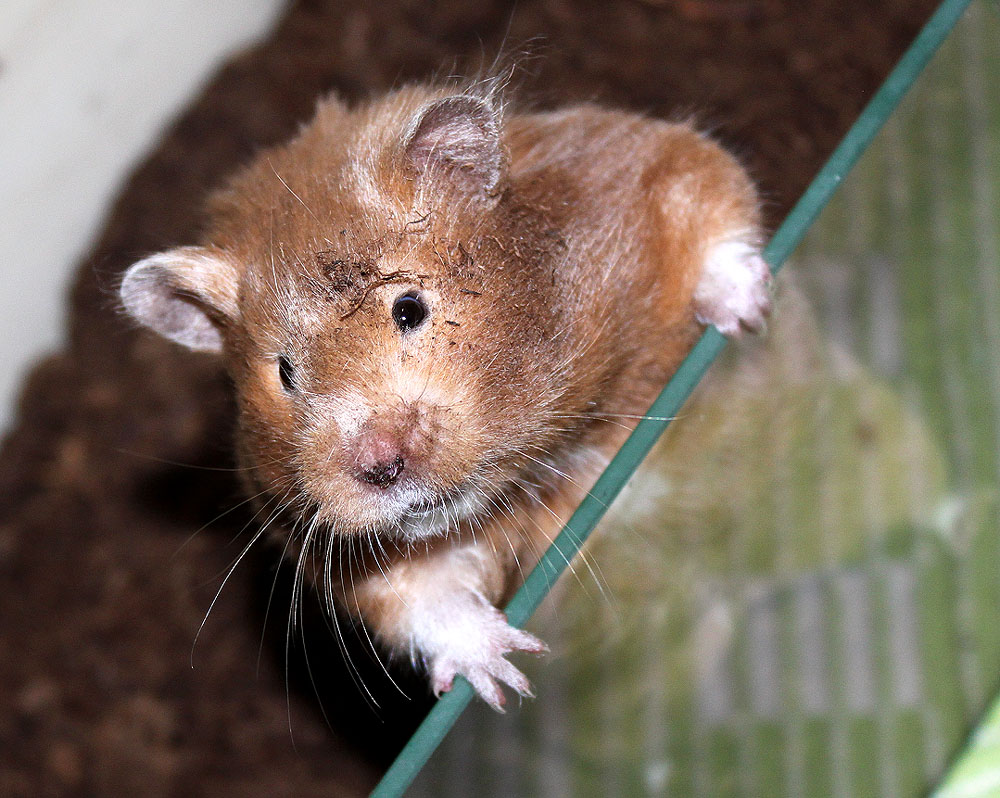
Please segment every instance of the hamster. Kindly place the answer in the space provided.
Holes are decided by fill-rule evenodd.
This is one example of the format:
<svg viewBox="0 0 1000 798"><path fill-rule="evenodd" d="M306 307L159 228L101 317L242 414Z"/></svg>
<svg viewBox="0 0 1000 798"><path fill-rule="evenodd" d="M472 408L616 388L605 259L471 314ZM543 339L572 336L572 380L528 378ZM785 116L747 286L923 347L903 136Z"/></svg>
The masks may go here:
<svg viewBox="0 0 1000 798"><path fill-rule="evenodd" d="M334 96L320 101L314 119L289 143L263 152L210 198L203 241L148 256L129 268L119 289L125 309L136 321L186 347L220 355L234 383L237 411L236 450L264 526L296 563L296 577L363 624L387 651L425 667L435 694L448 690L460 673L492 707L504 706L503 685L529 696L529 682L506 655L547 650L542 640L509 625L499 608L508 600L708 323L729 335L761 329L770 306L768 268L762 259L758 198L751 180L733 157L690 126L585 104L549 112L518 113L494 86L464 86L413 85L350 108Z"/></svg>

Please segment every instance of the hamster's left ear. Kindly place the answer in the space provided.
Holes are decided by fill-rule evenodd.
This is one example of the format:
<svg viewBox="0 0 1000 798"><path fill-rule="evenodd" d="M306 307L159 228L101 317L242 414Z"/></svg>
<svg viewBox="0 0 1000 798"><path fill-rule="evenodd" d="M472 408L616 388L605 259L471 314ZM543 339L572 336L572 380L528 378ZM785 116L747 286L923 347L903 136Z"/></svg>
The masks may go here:
<svg viewBox="0 0 1000 798"><path fill-rule="evenodd" d="M204 247L181 247L152 255L132 265L125 274L120 289L120 295L126 310L136 320L167 338L194 350L220 353L223 345L222 329L237 317L238 274L233 265L219 252Z"/></svg>
<svg viewBox="0 0 1000 798"><path fill-rule="evenodd" d="M489 199L501 193L506 174L507 160L502 143L498 113L487 101L465 94L447 97L430 104L415 119L405 140L405 154L420 180L438 184L443 181L467 194Z"/></svg>

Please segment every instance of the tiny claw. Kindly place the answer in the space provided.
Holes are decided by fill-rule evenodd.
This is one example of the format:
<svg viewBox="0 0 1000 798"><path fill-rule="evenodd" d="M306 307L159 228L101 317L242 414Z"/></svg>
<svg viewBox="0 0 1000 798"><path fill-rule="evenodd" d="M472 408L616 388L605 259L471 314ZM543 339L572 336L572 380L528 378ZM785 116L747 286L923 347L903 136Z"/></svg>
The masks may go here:
<svg viewBox="0 0 1000 798"><path fill-rule="evenodd" d="M528 677L515 668L512 668L514 672L506 675L503 680L507 684L520 695L530 698L534 698L535 694L531 690L531 682L528 681Z"/></svg>
<svg viewBox="0 0 1000 798"><path fill-rule="evenodd" d="M479 696L496 711L503 713L506 702L506 697L503 691L492 676L485 670L478 669L469 672L466 676Z"/></svg>
<svg viewBox="0 0 1000 798"><path fill-rule="evenodd" d="M454 682L453 675L445 677L436 677L433 679L432 688L434 694L436 698L440 698L445 693L450 692L453 688Z"/></svg>
<svg viewBox="0 0 1000 798"><path fill-rule="evenodd" d="M522 643L518 646L518 650L538 656L546 654L550 652L549 646L543 641L531 635L525 633L525 638Z"/></svg>

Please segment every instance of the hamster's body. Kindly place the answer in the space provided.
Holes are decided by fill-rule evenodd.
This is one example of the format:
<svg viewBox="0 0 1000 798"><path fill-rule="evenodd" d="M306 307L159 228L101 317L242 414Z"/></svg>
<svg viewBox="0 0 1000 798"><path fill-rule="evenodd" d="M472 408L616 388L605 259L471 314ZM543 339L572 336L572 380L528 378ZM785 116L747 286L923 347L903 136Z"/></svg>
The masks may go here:
<svg viewBox="0 0 1000 798"><path fill-rule="evenodd" d="M586 105L544 114L502 114L493 95L415 85L351 110L332 98L321 103L315 120L288 144L262 154L213 198L204 243L151 256L130 268L121 290L127 309L142 322L187 346L221 353L235 384L239 411L237 449L267 524L326 597L363 621L388 649L426 663L435 691L448 690L456 673L464 674L486 700L498 708L504 700L498 680L527 693L528 682L504 657L514 650L542 651L542 641L509 626L497 608L513 592L697 337L700 323L713 323L726 333L759 328L768 309L767 269L760 257L756 192L731 156L688 127Z"/></svg>

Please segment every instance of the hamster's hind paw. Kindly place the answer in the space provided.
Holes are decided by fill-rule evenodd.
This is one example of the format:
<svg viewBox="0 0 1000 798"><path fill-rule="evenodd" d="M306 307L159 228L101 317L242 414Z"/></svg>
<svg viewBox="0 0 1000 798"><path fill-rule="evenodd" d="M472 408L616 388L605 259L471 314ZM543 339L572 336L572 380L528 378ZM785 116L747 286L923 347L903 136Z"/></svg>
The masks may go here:
<svg viewBox="0 0 1000 798"><path fill-rule="evenodd" d="M739 337L745 329L755 333L762 331L771 309L771 274L757 247L741 239L727 239L711 246L706 257L701 278L694 294L695 311L698 322L715 325L726 336Z"/></svg>
<svg viewBox="0 0 1000 798"><path fill-rule="evenodd" d="M480 607L482 613L477 636L456 640L447 650L432 658L430 669L432 688L437 696L452 689L455 675L462 675L469 681L480 697L496 710L502 712L506 699L500 683L506 684L522 696L533 697L528 678L505 658L507 654L518 651L540 654L548 651L547 644L532 635L509 625L504 614L489 604Z"/></svg>

